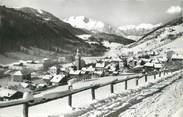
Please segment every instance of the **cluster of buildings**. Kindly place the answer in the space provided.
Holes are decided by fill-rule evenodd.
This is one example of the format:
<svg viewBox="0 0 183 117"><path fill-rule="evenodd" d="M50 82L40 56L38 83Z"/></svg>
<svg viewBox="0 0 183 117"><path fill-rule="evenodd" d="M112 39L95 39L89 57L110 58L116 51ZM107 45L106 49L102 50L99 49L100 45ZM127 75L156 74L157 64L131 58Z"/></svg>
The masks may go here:
<svg viewBox="0 0 183 117"><path fill-rule="evenodd" d="M116 75L118 74L119 66L119 62L121 61L111 61L111 59L110 58L106 58L99 60L94 63L86 64L84 60L82 59L81 58L81 54L79 50L77 50L77 52L75 56L75 60L73 63L65 64L57 64L53 65L53 66L49 65L47 70L43 70L43 64L42 64L38 61L29 61L18 63L14 63L7 71L7 73L11 74L10 79L7 85L8 86L2 86L0 92L1 93L0 98L5 99L14 99L22 97L22 94L26 91L31 91L35 93L44 90L55 87L61 85L67 84L67 81L71 79L76 79L76 81L85 80L93 78L96 78L109 75ZM3 91L7 92L8 96L1 92L5 92ZM51 61L47 59L43 61ZM27 67L27 66L31 66L32 67Z"/></svg>
<svg viewBox="0 0 183 117"><path fill-rule="evenodd" d="M24 92L27 91L32 91L33 93L37 93L40 91L55 87L60 85L64 85L68 83L66 82L71 79L76 79L76 81L87 80L93 78L97 78L105 76L116 75L118 75L124 72L137 72L135 73L144 72L150 72L156 70L160 70L165 68L165 64L169 61L176 61L183 62L183 56L181 56L172 52L168 52L167 51L166 56L161 56L158 52L152 51L138 52L140 53L134 54L132 53L127 56L109 57L101 58L97 60L94 62L86 64L84 60L81 58L81 54L79 50L77 50L77 52L75 56L75 60L73 63L65 64L56 64L52 65L46 64L48 68L45 70L41 69L37 69L42 68L40 63L36 61L28 61L27 65L28 64L33 64L29 66L32 66L36 68L36 70L33 70L24 66L22 62L16 65L14 70L13 71L11 66L11 72L8 70L6 71L11 73L11 78L6 87L1 86L0 91L0 100L8 100L20 98L22 97ZM43 61L51 61L47 59Z"/></svg>
<svg viewBox="0 0 183 117"><path fill-rule="evenodd" d="M127 57L126 62L127 66L133 70L135 72L143 72L141 71L149 72L153 70L157 71L165 69L169 69L170 65L172 65L176 63L179 63L179 66L182 65L183 61L183 56L178 54L175 52L171 50L165 51L160 50L158 51L148 50L150 51L143 51L139 52L136 54L131 54L131 55ZM177 65L173 66L176 67L177 67Z"/></svg>

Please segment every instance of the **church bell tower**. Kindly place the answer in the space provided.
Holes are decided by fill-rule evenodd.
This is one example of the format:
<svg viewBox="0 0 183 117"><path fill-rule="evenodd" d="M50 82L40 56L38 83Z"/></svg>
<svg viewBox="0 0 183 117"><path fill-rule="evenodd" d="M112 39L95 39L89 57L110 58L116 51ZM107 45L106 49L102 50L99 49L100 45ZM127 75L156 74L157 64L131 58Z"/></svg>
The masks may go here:
<svg viewBox="0 0 183 117"><path fill-rule="evenodd" d="M77 52L75 56L75 64L77 68L77 70L80 70L81 68L81 55L79 49L77 49Z"/></svg>

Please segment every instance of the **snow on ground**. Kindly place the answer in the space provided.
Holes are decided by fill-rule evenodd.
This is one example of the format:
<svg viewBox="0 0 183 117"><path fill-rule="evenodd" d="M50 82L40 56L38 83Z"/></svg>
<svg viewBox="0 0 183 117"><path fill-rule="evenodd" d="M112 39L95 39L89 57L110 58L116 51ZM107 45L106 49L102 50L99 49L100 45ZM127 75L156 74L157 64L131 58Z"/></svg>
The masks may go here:
<svg viewBox="0 0 183 117"><path fill-rule="evenodd" d="M78 37L84 40L87 40L93 35L89 34L83 34L81 35L75 35Z"/></svg>
<svg viewBox="0 0 183 117"><path fill-rule="evenodd" d="M167 84L165 83L163 82L165 81L158 83L159 80L155 80L157 81L155 82L159 84L156 84L152 86L152 83L149 82L149 83L144 84L144 86L138 88L136 92L136 90L129 90L126 92L114 95L98 102L95 104L90 105L90 107L86 109L87 113L86 112L79 117L97 117L106 116L113 117L117 117L118 113L122 111L123 110L127 109L129 107L142 99L143 99L148 95L154 93L156 93L159 89L160 88ZM168 84L174 80L168 80L167 85ZM130 117L127 115L123 117ZM134 114L132 117L136 117ZM175 78L170 78L173 79Z"/></svg>
<svg viewBox="0 0 183 117"><path fill-rule="evenodd" d="M160 48L166 49L170 48L170 49L175 51L176 53L181 54L183 55L183 36L181 37L166 45L165 45L162 47Z"/></svg>
<svg viewBox="0 0 183 117"><path fill-rule="evenodd" d="M119 56L117 55L121 55L121 47L123 47L123 45L122 44L111 42L110 44L108 41L104 41L102 42L105 47L109 47L111 49L109 51L105 52L106 53L102 56L92 57L82 57L82 59L84 59L87 64L90 63L94 63L98 60L106 57L114 57L114 58ZM127 49L124 48L125 53L126 51L125 50Z"/></svg>
<svg viewBox="0 0 183 117"><path fill-rule="evenodd" d="M43 14L43 11L41 9L37 9L38 13Z"/></svg>
<svg viewBox="0 0 183 117"><path fill-rule="evenodd" d="M136 41L142 37L143 36L139 36L129 35L131 36L126 36L126 38L131 39L135 41Z"/></svg>
<svg viewBox="0 0 183 117"><path fill-rule="evenodd" d="M68 97L56 100L43 104L32 107L29 108L30 116L33 117L47 117L50 115L54 116L59 115L67 114L71 112L76 113L78 114L83 107L88 107L90 103L95 103L95 102L107 97L113 96L116 94L111 94L110 91L110 86L106 86L96 90L96 100L94 101L92 101L91 96L91 90L84 91L80 93L73 95L73 107L77 107L77 109L76 110L72 110L68 105ZM18 106L0 109L0 116L3 117L21 117L22 115L22 105ZM109 82L109 81L117 79L123 79L126 77L124 76L111 77L113 76L109 77L104 77L97 80L96 79L89 81L77 82L79 83L74 84L74 88L79 88L85 86L86 86L97 83ZM36 96L40 96L45 94L58 91L62 91L67 90L67 86L62 86L58 87L53 89L54 90L49 90L45 91L41 94L36 95ZM126 92L124 89L124 83L121 83L116 85L115 84L114 89L115 93L118 94L116 93ZM137 88L135 85L135 80L130 80L128 83L129 89L133 89ZM142 78L139 82L142 86L146 84L147 85L144 80L144 78ZM147 78L150 79L147 81L153 81L153 76ZM93 117L95 116L90 116ZM7 114L8 112L8 116Z"/></svg>
<svg viewBox="0 0 183 117"><path fill-rule="evenodd" d="M118 56L121 52L120 53L119 48L123 47L123 45L118 43L112 42L111 43L107 41L104 41L102 42L105 47L109 47L111 49L109 51L104 54L104 56L108 56L113 57Z"/></svg>
<svg viewBox="0 0 183 117"><path fill-rule="evenodd" d="M166 89L159 93L154 95L151 97L147 98L140 103L137 104L131 107L127 110L125 112L121 113L120 117L172 117L172 116L180 107L183 107L183 88L182 84L183 80L182 78L181 80L177 81L170 86L166 88ZM176 114L173 117L177 117ZM179 113L181 112L177 112L177 114ZM181 116L182 117L183 115Z"/></svg>
<svg viewBox="0 0 183 117"><path fill-rule="evenodd" d="M174 113L172 117L183 117L183 107L181 107L175 114Z"/></svg>
<svg viewBox="0 0 183 117"><path fill-rule="evenodd" d="M83 61L84 60L86 64L92 63L96 63L97 60L104 58L104 56L98 56L94 57L82 57Z"/></svg>
<svg viewBox="0 0 183 117"><path fill-rule="evenodd" d="M122 46L122 44L113 42L105 41L102 42L102 44L106 47L110 47L108 48L114 49L118 47Z"/></svg>
<svg viewBox="0 0 183 117"><path fill-rule="evenodd" d="M138 52L136 51L141 51L145 49L145 50L156 49L162 47L166 47L170 46L170 45L174 47L179 48L179 52L181 48L182 49L181 43L182 41L183 36L178 36L178 35L183 33L183 24L180 24L180 25L168 27L165 28L160 30L161 31L160 35L155 34L152 34L145 38L148 41L146 41L142 43L140 43L136 46L132 48L131 47L131 51ZM178 38L174 40L176 41L171 41L170 35L172 35L176 37ZM180 44L177 43L180 42ZM155 36L157 35L157 37ZM148 40L149 39L151 40Z"/></svg>

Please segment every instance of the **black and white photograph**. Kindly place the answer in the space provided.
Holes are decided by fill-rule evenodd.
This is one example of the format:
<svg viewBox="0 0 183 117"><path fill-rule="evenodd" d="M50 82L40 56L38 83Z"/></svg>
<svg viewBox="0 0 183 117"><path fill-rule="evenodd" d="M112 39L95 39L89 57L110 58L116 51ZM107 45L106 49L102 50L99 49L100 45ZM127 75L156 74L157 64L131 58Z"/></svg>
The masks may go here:
<svg viewBox="0 0 183 117"><path fill-rule="evenodd" d="M183 117L183 0L0 0L0 117Z"/></svg>

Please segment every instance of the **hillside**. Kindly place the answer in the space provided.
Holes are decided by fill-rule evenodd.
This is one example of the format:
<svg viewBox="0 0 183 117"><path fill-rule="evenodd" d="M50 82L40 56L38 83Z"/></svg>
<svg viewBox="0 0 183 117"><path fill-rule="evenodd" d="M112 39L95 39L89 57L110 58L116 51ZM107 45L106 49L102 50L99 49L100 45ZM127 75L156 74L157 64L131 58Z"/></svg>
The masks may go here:
<svg viewBox="0 0 183 117"><path fill-rule="evenodd" d="M127 45L136 41L129 39L128 39L124 37L112 34L102 33L97 33L95 34L94 34L88 39L93 40L94 40L98 42L102 42L105 41L119 43L125 45Z"/></svg>
<svg viewBox="0 0 183 117"><path fill-rule="evenodd" d="M5 54L7 52L13 52L18 51L27 52L29 55L28 51L33 48L39 48L45 50L62 54L73 54L74 51L75 53L76 48L79 48L83 50L83 55L100 55L105 51L105 47L98 45L93 44L89 44L85 42L81 39L75 36L75 34L81 34L86 33L86 32L80 29L73 28L72 26L61 21L57 18L46 12L45 11L46 14L44 18L36 15L24 12L11 8L7 8L4 6L0 6L0 52L1 54ZM45 20L46 16L47 18L49 17L53 19L47 20Z"/></svg>
<svg viewBox="0 0 183 117"><path fill-rule="evenodd" d="M129 46L132 50L136 50L136 51L144 49L142 50L148 50L157 49L162 47L166 47L165 45L172 43L177 40L177 39L181 40L183 35L183 22L182 18L178 18L165 24L159 27L158 27L152 31L146 34L136 42L134 43Z"/></svg>
<svg viewBox="0 0 183 117"><path fill-rule="evenodd" d="M46 11L39 9L35 9L29 7L25 7L17 9L18 10L19 10L30 15L34 17L38 17L45 21L45 22L49 22L53 23L58 26L62 28L64 28L68 29L69 32L76 35L81 34L85 34L90 33L89 31L78 28L73 27L68 23L66 23L61 20L52 14Z"/></svg>

